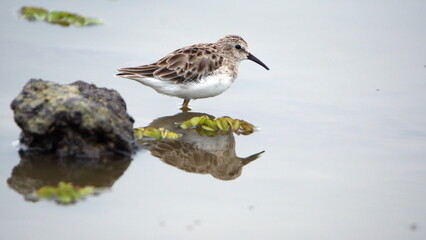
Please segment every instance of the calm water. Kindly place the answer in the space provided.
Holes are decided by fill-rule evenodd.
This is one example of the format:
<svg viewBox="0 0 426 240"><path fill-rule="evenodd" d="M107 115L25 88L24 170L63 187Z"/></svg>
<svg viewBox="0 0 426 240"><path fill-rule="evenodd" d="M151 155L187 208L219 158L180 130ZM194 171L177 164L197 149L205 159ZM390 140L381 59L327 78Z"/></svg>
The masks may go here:
<svg viewBox="0 0 426 240"><path fill-rule="evenodd" d="M1 92L0 185L0 239L48 239L54 237L65 239L355 239L426 239L426 27L426 1L420 1L306 1L216 1L209 4L202 1L70 1L31 1L32 5L54 10L65 10L102 18L105 22L103 26L87 28L63 28L42 23L29 23L18 18L17 10L29 2L20 0L4 1L0 3ZM136 120L135 127L145 126L157 119L178 114L179 99L163 96L133 81L113 77L116 68L151 63L176 48L200 42L213 42L226 34L239 34L248 41L251 52L270 67L270 72L249 61L241 63L239 78L228 91L218 97L191 102L194 111L217 116L227 115L249 121L262 129L252 135L217 141L233 143L236 155L242 158L263 151L260 158L244 166L239 177L225 182L211 175L184 171L153 156L145 149L131 159L98 168L88 165L52 166L47 158L38 163L19 155L12 143L18 139L20 130L14 122L9 104L30 77L65 83L82 80L119 91L128 104L128 111ZM49 201L33 202L25 199L32 186L61 179L76 179L105 187L106 191L70 206L62 206Z"/></svg>

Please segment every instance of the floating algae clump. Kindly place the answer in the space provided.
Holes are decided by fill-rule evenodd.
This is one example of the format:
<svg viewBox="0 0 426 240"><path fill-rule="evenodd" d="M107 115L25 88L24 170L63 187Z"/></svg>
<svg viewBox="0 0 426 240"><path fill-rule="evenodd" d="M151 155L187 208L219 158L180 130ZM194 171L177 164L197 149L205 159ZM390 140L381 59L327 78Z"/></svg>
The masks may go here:
<svg viewBox="0 0 426 240"><path fill-rule="evenodd" d="M45 186L37 190L37 197L40 199L50 199L54 200L58 203L63 204L70 204L82 199L88 195L95 194L95 188L91 186L80 187L76 186L71 183L59 182L57 187L53 186Z"/></svg>
<svg viewBox="0 0 426 240"><path fill-rule="evenodd" d="M238 135L248 135L254 132L255 129L253 125L243 120L237 119L233 119L226 116L212 119L206 115L191 118L178 124L179 128L181 129L198 133L201 136L209 136L226 135L232 132ZM175 140L181 137L181 134L176 133L168 130L162 127L158 128L147 126L149 127L145 127L137 128L133 129L134 135L137 140L142 140L146 137L151 138L158 140Z"/></svg>
<svg viewBox="0 0 426 240"><path fill-rule="evenodd" d="M248 135L253 133L254 129L253 125L243 120L237 119L233 119L227 116L211 119L207 115L203 116L195 117L181 123L180 126L183 129L194 129L199 134L203 136L212 136L228 134L232 131L238 135L242 134L243 135Z"/></svg>
<svg viewBox="0 0 426 240"><path fill-rule="evenodd" d="M95 18L85 17L77 14L64 11L53 11L49 12L49 11L43 8L33 7L29 7L23 6L20 11L21 17L26 19L30 21L45 21L51 24L57 24L61 26L67 27L71 25L74 25L78 27L97 25L102 24L101 20Z"/></svg>
<svg viewBox="0 0 426 240"><path fill-rule="evenodd" d="M169 131L163 128L146 127L143 127L139 128L135 128L134 130L134 134L136 139L141 140L142 138L147 137L153 138L157 140L163 139L174 140L179 138L180 136L179 134Z"/></svg>

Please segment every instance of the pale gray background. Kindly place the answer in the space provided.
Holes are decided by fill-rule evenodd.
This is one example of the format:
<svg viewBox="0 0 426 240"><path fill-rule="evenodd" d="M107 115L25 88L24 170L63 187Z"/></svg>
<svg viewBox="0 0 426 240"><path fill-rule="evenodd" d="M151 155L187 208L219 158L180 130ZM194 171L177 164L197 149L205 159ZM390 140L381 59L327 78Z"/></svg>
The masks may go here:
<svg viewBox="0 0 426 240"><path fill-rule="evenodd" d="M80 1L2 1L0 5L1 93L0 184L0 239L322 239L426 239L426 1L158 1L102 0ZM151 63L177 48L200 42L213 42L227 34L238 34L246 39L253 54L270 66L271 72L249 61L241 63L239 78L229 90L218 97L192 102L193 110L219 116L228 115L250 121L262 129L252 136L237 137L237 155L244 156L266 149L263 157L244 168L242 176L234 181L223 182L206 175L191 174L166 165L146 152L139 153L125 173L108 192L70 207L58 206L51 202L29 203L7 186L6 180L20 159L12 144L19 136L9 104L29 78L41 78L62 83L83 80L118 90L127 102L129 113L137 120L134 126L144 126L156 118L176 114L181 100L160 95L151 89L132 81L113 77L116 68ZM101 18L106 22L103 26L87 28L64 28L43 23L29 23L19 18L17 12L21 6L28 4L54 10L65 10ZM412 224L419 226L415 232L409 228Z"/></svg>

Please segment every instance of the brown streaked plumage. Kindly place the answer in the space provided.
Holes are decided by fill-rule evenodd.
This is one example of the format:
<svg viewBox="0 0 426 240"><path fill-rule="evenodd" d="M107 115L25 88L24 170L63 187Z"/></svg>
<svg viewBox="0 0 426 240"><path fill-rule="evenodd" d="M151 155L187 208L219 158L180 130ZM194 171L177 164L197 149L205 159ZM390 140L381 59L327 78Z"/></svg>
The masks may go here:
<svg viewBox="0 0 426 240"><path fill-rule="evenodd" d="M190 99L194 99L212 97L220 94L226 90L236 78L238 73L238 66L240 61L247 59L251 60L259 64L268 70L269 68L249 52L247 42L240 37L235 35L230 35L220 39L215 43L210 43L198 44L178 49L152 64L118 69L118 76L135 80L154 89L160 93L185 99L181 110L189 110L188 105Z"/></svg>
<svg viewBox="0 0 426 240"><path fill-rule="evenodd" d="M187 82L196 81L200 80L204 76L218 69L221 65L223 61L223 57L216 52L213 52L214 48L213 44L204 44L201 48L200 44L176 50L165 57L152 64L135 67L124 68L118 69L119 72L118 76L127 77L151 77L166 81L173 81L179 84Z"/></svg>

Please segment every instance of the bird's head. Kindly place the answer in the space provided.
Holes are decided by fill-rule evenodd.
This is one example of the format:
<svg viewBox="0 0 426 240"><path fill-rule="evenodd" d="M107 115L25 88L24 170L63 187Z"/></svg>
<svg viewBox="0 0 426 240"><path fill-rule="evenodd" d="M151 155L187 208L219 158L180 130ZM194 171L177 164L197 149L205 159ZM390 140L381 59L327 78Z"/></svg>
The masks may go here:
<svg viewBox="0 0 426 240"><path fill-rule="evenodd" d="M223 45L223 50L228 53L232 56L238 61L240 61L248 59L253 61L264 67L265 69L269 70L269 68L261 61L249 52L248 45L246 41L242 38L240 36L234 35L229 35L222 38L217 41L222 47Z"/></svg>

